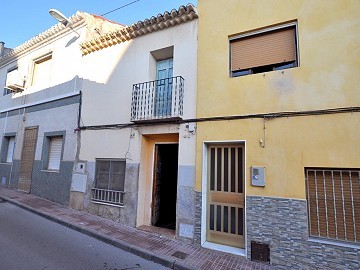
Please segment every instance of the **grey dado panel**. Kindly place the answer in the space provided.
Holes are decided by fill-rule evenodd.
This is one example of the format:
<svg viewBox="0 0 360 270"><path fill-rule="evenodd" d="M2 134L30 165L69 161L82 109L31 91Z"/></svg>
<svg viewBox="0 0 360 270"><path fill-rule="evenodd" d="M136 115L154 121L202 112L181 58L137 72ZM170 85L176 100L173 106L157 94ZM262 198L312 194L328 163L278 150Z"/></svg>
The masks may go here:
<svg viewBox="0 0 360 270"><path fill-rule="evenodd" d="M35 159L33 172L32 177L31 189L31 193L47 199L61 204L67 206L69 205L70 195L70 191L72 175L74 164L74 162L68 161L61 161L60 168L59 172L54 172L46 171L42 170L42 161L36 160Z"/></svg>
<svg viewBox="0 0 360 270"><path fill-rule="evenodd" d="M9 111L8 113L4 112L0 114L0 118L4 118L8 117L8 118L13 116L17 116L22 114L24 109L17 109L15 110Z"/></svg>
<svg viewBox="0 0 360 270"><path fill-rule="evenodd" d="M7 185L9 185L9 181L12 167L12 164L10 163L1 163L0 166L0 184Z"/></svg>
<svg viewBox="0 0 360 270"><path fill-rule="evenodd" d="M94 203L90 201L85 204L86 211L104 218L115 221L128 226L135 227L136 225L138 194L138 188L139 170L140 164L136 163L126 163L125 184L124 207L119 207ZM95 167L90 165L94 165L96 163L88 162L88 189L86 197L90 198L91 187L93 187L95 183L94 177Z"/></svg>
<svg viewBox="0 0 360 270"><path fill-rule="evenodd" d="M200 192L196 192L195 205L195 219L194 238L194 243L199 246L201 245L201 239L202 213L202 193Z"/></svg>
<svg viewBox="0 0 360 270"><path fill-rule="evenodd" d="M79 95L75 96L74 96L61 99L45 103L33 106L26 108L26 112L28 113L40 111L69 105L79 103L80 97Z"/></svg>
<svg viewBox="0 0 360 270"><path fill-rule="evenodd" d="M250 247L251 241L256 241L265 243L270 245L270 263L280 269L360 269L360 245L358 248L345 246L340 244L329 244L311 241L308 235L308 225L306 201L302 200L281 198L250 196L246 196L247 246L248 258L250 258L251 251Z"/></svg>
<svg viewBox="0 0 360 270"><path fill-rule="evenodd" d="M76 95L76 96L69 97L40 104L32 106L26 108L26 113L36 112L50 109L69 105L79 103L80 99L80 95ZM7 112L9 113L4 112L0 114L0 118L10 117L15 115L22 114L24 109L22 108L23 109L18 109Z"/></svg>
<svg viewBox="0 0 360 270"><path fill-rule="evenodd" d="M15 188L17 189L18 187L19 178L20 168L20 164L21 164L20 160L13 160L13 164L11 172L11 177L9 178L10 180L8 184L10 187Z"/></svg>

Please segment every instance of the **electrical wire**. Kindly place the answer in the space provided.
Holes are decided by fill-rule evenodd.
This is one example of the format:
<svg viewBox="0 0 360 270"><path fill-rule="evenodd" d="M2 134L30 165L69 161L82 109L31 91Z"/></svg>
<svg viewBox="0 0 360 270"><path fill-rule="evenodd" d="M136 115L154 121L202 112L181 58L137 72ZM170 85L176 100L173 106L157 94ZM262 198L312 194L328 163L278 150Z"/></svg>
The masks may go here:
<svg viewBox="0 0 360 270"><path fill-rule="evenodd" d="M360 112L360 107L346 107L342 108L336 108L319 110L303 111L292 111L278 112L258 114L239 115L229 116L210 117L202 118L187 119L175 120L170 121L166 120L161 122L157 121L148 121L141 123L135 123L113 124L107 125L85 126L81 126L80 129L83 130L92 130L115 129L121 129L138 126L161 125L174 124L193 123L206 122L235 120L248 119L264 118L268 119L281 118L285 118L305 116L324 115L332 114L349 113Z"/></svg>
<svg viewBox="0 0 360 270"><path fill-rule="evenodd" d="M127 150L125 154L125 158L128 160L132 161L130 150L131 144L131 140L132 140L134 135L133 134L133 128L131 127L130 133L128 146Z"/></svg>
<svg viewBox="0 0 360 270"><path fill-rule="evenodd" d="M130 5L134 4L135 3L140 1L141 0L136 0L132 2L131 2L120 7L110 11L103 14L100 15L103 16L104 16L118 10Z"/></svg>

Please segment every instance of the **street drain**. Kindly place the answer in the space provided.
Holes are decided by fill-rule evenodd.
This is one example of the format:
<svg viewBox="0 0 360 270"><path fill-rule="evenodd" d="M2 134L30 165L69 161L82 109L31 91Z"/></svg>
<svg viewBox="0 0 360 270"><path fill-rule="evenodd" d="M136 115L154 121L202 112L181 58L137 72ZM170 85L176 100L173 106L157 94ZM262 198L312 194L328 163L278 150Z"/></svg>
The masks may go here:
<svg viewBox="0 0 360 270"><path fill-rule="evenodd" d="M188 254L180 251L176 251L176 252L171 255L171 256L181 259L185 259L190 255Z"/></svg>

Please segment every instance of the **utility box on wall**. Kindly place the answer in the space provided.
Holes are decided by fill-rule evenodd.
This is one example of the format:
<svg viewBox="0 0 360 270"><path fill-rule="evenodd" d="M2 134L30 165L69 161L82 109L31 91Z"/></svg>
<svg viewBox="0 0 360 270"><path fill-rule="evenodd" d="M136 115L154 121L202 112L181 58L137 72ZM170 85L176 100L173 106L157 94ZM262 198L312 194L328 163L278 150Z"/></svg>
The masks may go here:
<svg viewBox="0 0 360 270"><path fill-rule="evenodd" d="M265 185L265 167L252 166L251 169L251 185L254 186L259 186L264 187Z"/></svg>

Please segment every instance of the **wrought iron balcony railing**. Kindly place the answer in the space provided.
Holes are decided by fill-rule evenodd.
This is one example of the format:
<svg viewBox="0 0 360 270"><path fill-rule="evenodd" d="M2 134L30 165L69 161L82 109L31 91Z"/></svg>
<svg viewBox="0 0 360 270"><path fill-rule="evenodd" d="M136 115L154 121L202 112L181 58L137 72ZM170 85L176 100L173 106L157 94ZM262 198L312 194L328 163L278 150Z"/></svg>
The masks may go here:
<svg viewBox="0 0 360 270"><path fill-rule="evenodd" d="M132 122L140 121L162 119L181 118L183 114L184 79L180 76L174 77L136 84L133 85L131 117Z"/></svg>

